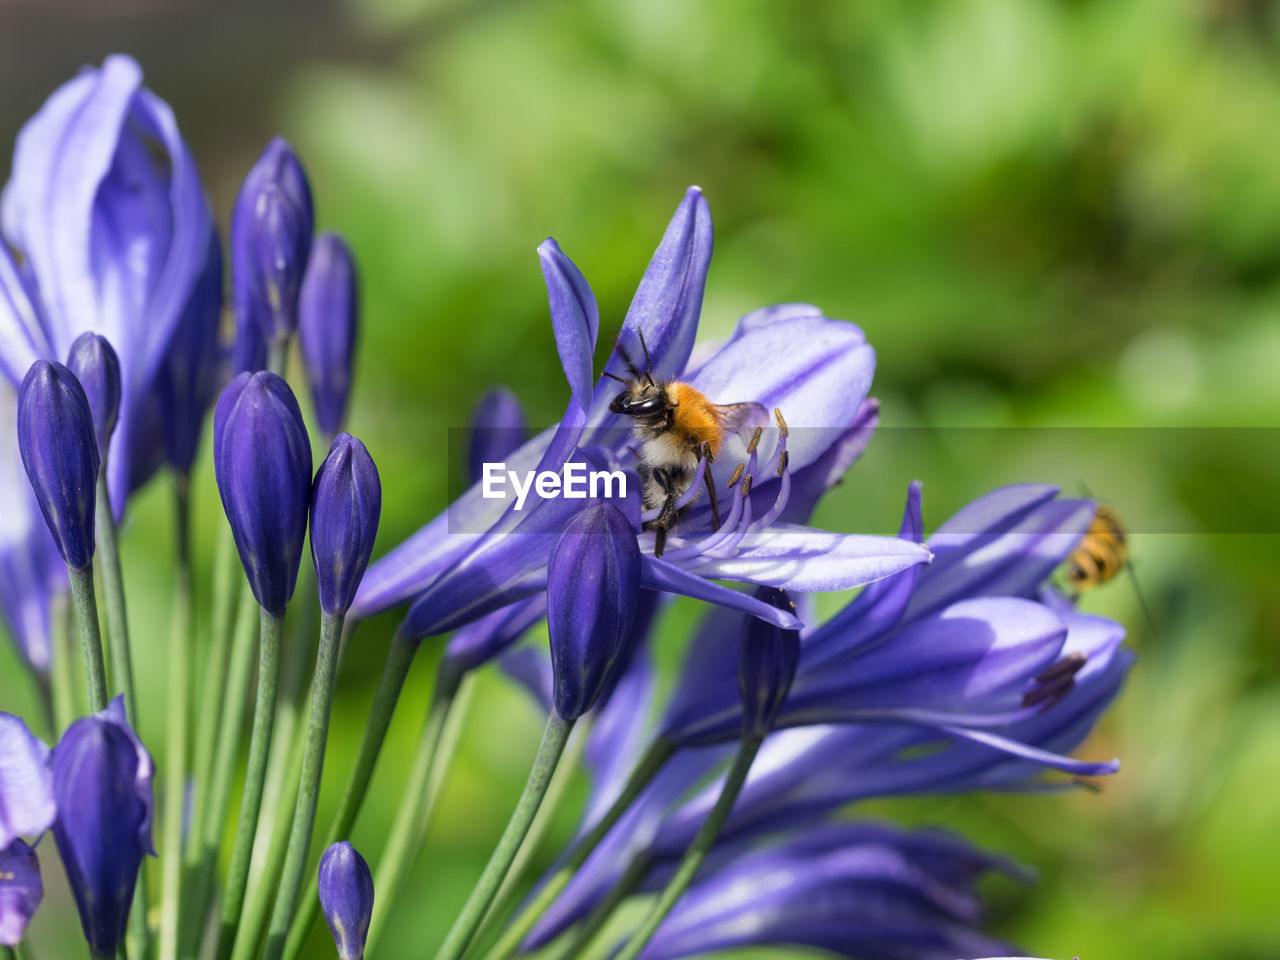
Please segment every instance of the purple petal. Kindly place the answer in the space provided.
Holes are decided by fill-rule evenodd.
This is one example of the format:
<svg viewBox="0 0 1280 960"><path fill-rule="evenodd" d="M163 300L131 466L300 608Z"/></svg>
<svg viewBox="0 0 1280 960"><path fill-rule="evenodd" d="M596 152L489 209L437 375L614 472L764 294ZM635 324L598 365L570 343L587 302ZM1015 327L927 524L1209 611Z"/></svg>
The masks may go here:
<svg viewBox="0 0 1280 960"><path fill-rule="evenodd" d="M593 358L599 327L598 309L589 286L579 270L551 238L539 245L538 251L547 288L554 334L563 369L571 391L572 398L584 415L591 405L594 379Z"/></svg>
<svg viewBox="0 0 1280 960"><path fill-rule="evenodd" d="M683 595L745 612L788 629L799 629L801 625L798 619L789 612L781 610L750 595L717 584L666 561L647 554L642 554L641 584L644 588Z"/></svg>
<svg viewBox="0 0 1280 960"><path fill-rule="evenodd" d="M56 807L52 790L52 776L49 766L49 748L31 733L21 718L0 710L0 850L21 836L37 837L51 826L56 816Z"/></svg>
<svg viewBox="0 0 1280 960"><path fill-rule="evenodd" d="M0 945L15 946L21 942L27 925L38 909L43 899L43 885L37 856L35 850L20 840L15 840L6 847L0 847Z"/></svg>
<svg viewBox="0 0 1280 960"><path fill-rule="evenodd" d="M0 371L16 385L20 383L27 370L38 359L51 357L55 354L49 344L44 322L34 291L13 260L6 244L0 241Z"/></svg>
<svg viewBox="0 0 1280 960"><path fill-rule="evenodd" d="M930 553L923 545L893 537L838 534L797 525L777 523L762 532L748 535L734 555L726 559L702 559L691 564L691 570L702 577L752 582L797 592L815 592L841 590L864 585L897 573L914 565L929 562Z"/></svg>

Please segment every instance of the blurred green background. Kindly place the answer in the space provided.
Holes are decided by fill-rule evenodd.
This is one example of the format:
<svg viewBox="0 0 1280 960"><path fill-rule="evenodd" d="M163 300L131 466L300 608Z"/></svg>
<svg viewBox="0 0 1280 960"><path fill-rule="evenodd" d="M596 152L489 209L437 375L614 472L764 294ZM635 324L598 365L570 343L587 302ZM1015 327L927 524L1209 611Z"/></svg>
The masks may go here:
<svg viewBox="0 0 1280 960"><path fill-rule="evenodd" d="M380 464L385 490L381 552L443 508L451 463L447 438L488 384L511 384L538 425L557 418L567 395L554 349L534 246L551 233L591 280L609 345L643 268L685 186L701 184L715 215L717 242L701 336L725 336L743 311L772 302L803 299L862 325L877 352L884 427L1274 427L1280 410L1280 10L1268 0L967 0L963 2L766 2L762 0L363 0L277 3L7 1L0 9L0 131L6 144L57 83L114 49L134 54L178 114L224 224L239 180L272 133L291 139L311 173L320 226L345 232L362 267L364 323L352 424ZM1259 431L1224 445L1208 430L1076 464L1074 448L1028 461L1020 430L966 451L964 431L918 434L884 432L816 518L833 530L893 529L907 480L924 480L927 527L998 483L1038 479L1105 496L1134 521L1133 572L1084 602L1125 622L1142 657L1120 702L1081 754L1125 764L1096 794L944 798L876 803L869 813L953 827L1042 871L1038 886L990 885L993 927L1042 957L1258 960L1280 956L1276 869L1280 856L1280 682L1275 432ZM424 855L381 943L381 957L422 957L441 938L504 824L535 748L541 720L523 695L490 669L478 681L462 746ZM163 755L170 493L161 479L138 499L123 540L132 623L142 645L142 738ZM343 662L321 818L326 820L355 749L395 618L362 626ZM354 843L375 862L413 750L438 650L427 643L409 684ZM77 955L65 885L51 876L51 899L31 928L38 959ZM7 647L0 650L0 703L21 713L30 707L24 676ZM199 483L199 545L210 548L221 517L207 457ZM560 808L543 864L572 828L581 782ZM660 643L665 663L677 662L682 634L667 628ZM327 935L313 938L309 957L332 957ZM1156 625L1144 619L1132 580L1138 580Z"/></svg>

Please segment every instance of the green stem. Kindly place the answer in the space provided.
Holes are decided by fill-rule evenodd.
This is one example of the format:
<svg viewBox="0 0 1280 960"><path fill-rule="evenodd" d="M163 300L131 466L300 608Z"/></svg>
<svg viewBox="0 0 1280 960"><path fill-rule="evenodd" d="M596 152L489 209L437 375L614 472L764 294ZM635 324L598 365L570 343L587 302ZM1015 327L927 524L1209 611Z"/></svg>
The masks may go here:
<svg viewBox="0 0 1280 960"><path fill-rule="evenodd" d="M103 590L102 600L114 686L123 693L128 720L135 730L139 729L139 716L134 683L123 579L117 539L117 530L108 492L105 464L99 473L97 485L96 522L96 557L98 561Z"/></svg>
<svg viewBox="0 0 1280 960"><path fill-rule="evenodd" d="M269 928L264 960L279 960L284 948L286 938L304 876L316 816L337 666L337 659L344 617L326 615L322 618L319 649L312 689L306 752L283 875Z"/></svg>
<svg viewBox="0 0 1280 960"><path fill-rule="evenodd" d="M612 828L663 767L674 752L674 748L668 740L658 739L653 742L629 778L620 795L603 817L572 849L563 865L553 874L509 925L497 943L485 955L485 960L504 960L516 953L523 939L532 928L541 914L553 903L575 874Z"/></svg>
<svg viewBox="0 0 1280 960"><path fill-rule="evenodd" d="M53 597L50 612L51 636L51 662L50 667L54 716L56 728L51 742L55 742L80 713L74 665L75 655L72 637L72 614L67 592L59 592Z"/></svg>
<svg viewBox="0 0 1280 960"><path fill-rule="evenodd" d="M100 629L91 566L79 570L68 567L86 688L90 713L98 713L105 709L108 701L107 687Z"/></svg>
<svg viewBox="0 0 1280 960"><path fill-rule="evenodd" d="M355 764L346 784L339 808L331 824L322 849L348 837L364 799L398 699L419 643L397 633L392 643ZM290 960L296 960L319 914L318 896L309 895L304 900L290 927L284 956Z"/></svg>
<svg viewBox="0 0 1280 960"><path fill-rule="evenodd" d="M434 776L446 721L460 686L461 676L447 666L447 661L441 664L432 698L423 726L414 760L396 815L384 846L374 882L375 899L365 952L372 953L389 909L396 899L419 851L436 798L436 791L431 789L433 780L439 785L440 778Z"/></svg>
<svg viewBox="0 0 1280 960"><path fill-rule="evenodd" d="M260 623L259 674L247 770L237 831L230 868L224 890L221 927L217 953L219 960L229 959L241 914L266 776L275 717L283 617L262 609Z"/></svg>
<svg viewBox="0 0 1280 960"><path fill-rule="evenodd" d="M509 915L520 898L523 877L529 863L533 858L554 821L561 801L571 783L590 734L590 726L594 721L594 715L589 714L580 721L536 818L488 912L480 929L481 934L473 943L473 952L479 953L482 947L487 948L500 934L500 922Z"/></svg>
<svg viewBox="0 0 1280 960"><path fill-rule="evenodd" d="M282 708L274 739L277 749L283 744L288 743L285 765L271 763L251 870L245 910L235 939L232 960L251 960L259 945L268 920L273 898L283 872L292 826L307 744L307 728Z"/></svg>
<svg viewBox="0 0 1280 960"><path fill-rule="evenodd" d="M197 711L195 743L191 768L195 791L192 824L204 824L210 797L210 781L220 716L224 713L226 679L236 603L243 577L237 577L240 567L230 526L219 525L215 550L212 587L211 627L205 664L200 676L203 690ZM193 830L188 838L187 867L193 866L193 854L199 855L200 835Z"/></svg>
<svg viewBox="0 0 1280 960"><path fill-rule="evenodd" d="M254 644L258 629L258 608L252 592L246 586L241 595L226 684L222 692L222 704L215 710L221 718L213 758L205 816L194 825L200 832L199 841L188 848L187 867L193 879L190 903L199 909L189 911L191 922L184 925L182 953L185 958L194 958L207 916L207 903L211 892L230 799L231 783L243 733L245 710L251 680Z"/></svg>
<svg viewBox="0 0 1280 960"><path fill-rule="evenodd" d="M17 960L15 951L12 947L6 946L0 946L0 960Z"/></svg>
<svg viewBox="0 0 1280 960"><path fill-rule="evenodd" d="M650 869L651 864L647 856L641 855L633 859L620 879L614 886L607 897L590 912L587 917L572 930L572 935L566 948L555 956L556 960L575 960L587 956L588 948L619 906L633 893Z"/></svg>
<svg viewBox="0 0 1280 960"><path fill-rule="evenodd" d="M575 721L562 719L553 711L548 718L541 743L526 785L508 824L480 878L458 916L435 960L459 960L478 928L491 902L508 871L530 827L549 785Z"/></svg>
<svg viewBox="0 0 1280 960"><path fill-rule="evenodd" d="M175 576L169 651L168 687L169 691L165 796L166 802L163 845L164 850L159 950L161 960L177 960L181 905L183 813L185 789L187 727L189 714L191 625L192 621L192 584L189 482L185 475L175 473ZM146 955L145 949L139 945L139 954Z"/></svg>
<svg viewBox="0 0 1280 960"><path fill-rule="evenodd" d="M744 737L716 803L666 886L644 920L614 960L635 960L649 942L681 896L685 893L718 837L744 784L763 739L758 736Z"/></svg>

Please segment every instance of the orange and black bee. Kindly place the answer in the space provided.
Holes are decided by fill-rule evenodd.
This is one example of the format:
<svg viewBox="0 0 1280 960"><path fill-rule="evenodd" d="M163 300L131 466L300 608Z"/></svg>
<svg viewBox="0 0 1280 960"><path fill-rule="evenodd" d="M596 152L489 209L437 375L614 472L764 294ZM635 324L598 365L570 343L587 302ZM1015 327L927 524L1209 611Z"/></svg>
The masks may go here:
<svg viewBox="0 0 1280 960"><path fill-rule="evenodd" d="M1076 593L1083 593L1114 578L1124 567L1127 561L1127 534L1116 512L1106 504L1099 504L1096 513L1080 543L1067 560L1065 570L1067 581Z"/></svg>
<svg viewBox="0 0 1280 960"><path fill-rule="evenodd" d="M646 528L655 530L655 556L662 556L668 531L676 522L681 511L675 505L695 481L700 459L706 458L703 474L710 500L713 528L719 528L720 520L716 491L710 467L730 431L753 436L752 443L758 442L759 429L769 422L767 410L758 403L715 404L687 382L654 379L647 346L640 334L646 369L642 371L622 352L630 377L626 379L605 373L625 386L610 404L610 412L633 418L632 433L638 445L645 509L662 508L658 516L646 523ZM736 482L742 471L737 470L729 485Z"/></svg>

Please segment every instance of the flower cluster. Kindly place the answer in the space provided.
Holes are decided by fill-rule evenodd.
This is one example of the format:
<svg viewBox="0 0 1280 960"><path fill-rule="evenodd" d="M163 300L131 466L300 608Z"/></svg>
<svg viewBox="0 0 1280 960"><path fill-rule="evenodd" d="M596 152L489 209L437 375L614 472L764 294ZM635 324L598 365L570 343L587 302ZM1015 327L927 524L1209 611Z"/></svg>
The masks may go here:
<svg viewBox="0 0 1280 960"><path fill-rule="evenodd" d="M552 239L537 248L569 399L561 420L531 438L516 397L498 389L478 403L468 461L475 485L415 534L371 563L382 507L381 476L367 448L345 430L357 340L359 287L354 255L337 233L315 234L315 203L304 167L285 140L272 140L243 181L223 249L195 165L168 106L144 86L137 63L120 55L62 85L21 131L0 214L0 446L0 612L32 676L52 750L19 717L0 712L0 946L21 943L44 895L37 845L51 831L92 955L167 960L297 960L323 911L341 960L371 953L421 844L453 742L443 734L468 674L495 662L530 691L547 716L542 741L509 823L435 957L498 960L547 946L577 957L606 935L629 898L651 897L624 939L600 945L618 960L666 960L756 944L795 945L868 960L949 960L1013 952L984 928L979 882L992 873L1027 881L1025 869L943 830L907 830L845 812L868 798L973 790L1031 791L1115 772L1117 764L1070 757L1121 689L1131 661L1118 623L1079 612L1054 577L1088 533L1098 505L1040 484L1000 487L970 504L925 537L921 485L912 483L896 537L820 530L809 521L821 498L857 461L875 431L874 352L860 329L800 303L750 312L723 344L696 342L713 236L708 203L696 187L685 193L642 278L615 345L596 370L600 315L585 276ZM360 620L406 605L339 808L319 845L315 818L340 655ZM424 639L448 633L418 752L375 873L349 841L409 669ZM128 620L116 536L132 492L164 473L176 490L174 624L170 634ZM592 782L578 833L522 903L500 893L514 888L576 736ZM189 487L212 406L212 471L227 519L215 551L210 623L193 624ZM617 498L538 497L526 508L483 496L482 468L493 461L552 474L580 464L623 474L630 494ZM677 596L703 605L673 683L659 683L652 644ZM167 693L134 688L132 658L168 645ZM136 733L138 710L164 712L170 736L156 764ZM815 594L858 589L834 615L816 616ZM192 685L191 636L208 636L202 683ZM143 859L160 853L162 889L148 890ZM290 377L309 386L316 430L296 399ZM248 755L239 806L229 796L240 756ZM221 330L225 261L233 329ZM543 621L549 644L521 643ZM312 435L328 450L314 471Z"/></svg>

